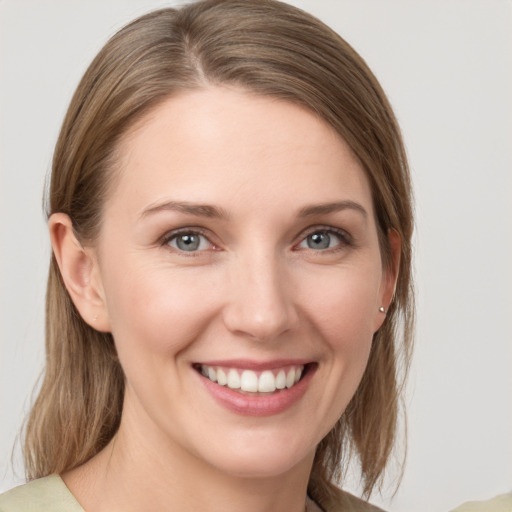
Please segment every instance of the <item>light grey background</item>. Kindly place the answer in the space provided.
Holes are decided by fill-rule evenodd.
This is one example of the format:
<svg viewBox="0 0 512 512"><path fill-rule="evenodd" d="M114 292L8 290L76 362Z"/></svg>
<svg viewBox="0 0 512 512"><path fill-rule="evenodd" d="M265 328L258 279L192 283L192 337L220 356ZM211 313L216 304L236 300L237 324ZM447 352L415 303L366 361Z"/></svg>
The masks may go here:
<svg viewBox="0 0 512 512"><path fill-rule="evenodd" d="M317 15L345 37L365 58L387 91L402 126L415 182L417 204L416 259L418 299L417 345L408 393L409 419L409 455L402 486L394 499L373 500L397 512L444 512L464 501L512 491L512 343L509 325L512 319L512 208L511 204L512 182L512 2L505 0L305 0L291 2ZM64 112L79 78L94 55L112 33L137 15L170 3L149 0L0 0L0 492L22 481L19 446L14 449L16 475L10 464L12 447L30 402L32 389L44 362L43 319L45 283L49 250L41 206L43 184Z"/></svg>

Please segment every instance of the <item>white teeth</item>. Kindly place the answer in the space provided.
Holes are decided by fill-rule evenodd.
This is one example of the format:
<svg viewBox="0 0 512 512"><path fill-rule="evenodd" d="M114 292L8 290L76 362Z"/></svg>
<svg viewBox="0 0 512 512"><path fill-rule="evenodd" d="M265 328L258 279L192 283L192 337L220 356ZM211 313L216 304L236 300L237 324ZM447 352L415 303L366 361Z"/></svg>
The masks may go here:
<svg viewBox="0 0 512 512"><path fill-rule="evenodd" d="M304 366L292 367L288 367L287 371L281 368L275 375L275 372L268 370L263 371L259 374L251 370L239 370L232 368L227 368L211 367L203 364L200 369L201 373L210 380L217 383L222 386L226 386L232 389L240 389L247 392L255 392L270 393L287 388L290 388L298 382L302 375Z"/></svg>
<svg viewBox="0 0 512 512"><path fill-rule="evenodd" d="M276 383L275 385L277 389L284 389L286 386L286 375L284 371L285 370L280 370L276 377Z"/></svg>
<svg viewBox="0 0 512 512"><path fill-rule="evenodd" d="M227 376L227 386L232 389L239 389L241 385L240 377L237 371L233 369L230 369Z"/></svg>
<svg viewBox="0 0 512 512"><path fill-rule="evenodd" d="M221 369L219 368L217 371L217 380L218 384L223 386L227 384L227 376L225 372Z"/></svg>
<svg viewBox="0 0 512 512"><path fill-rule="evenodd" d="M259 378L258 383L258 392L274 392L276 389L276 379L272 373L272 372L267 370L262 373Z"/></svg>
<svg viewBox="0 0 512 512"><path fill-rule="evenodd" d="M241 378L241 389L244 391L254 392L258 391L258 378L255 372L248 370L243 370Z"/></svg>
<svg viewBox="0 0 512 512"><path fill-rule="evenodd" d="M293 369L289 370L286 376L286 386L287 388L291 388L294 385L295 381L295 371L296 370Z"/></svg>

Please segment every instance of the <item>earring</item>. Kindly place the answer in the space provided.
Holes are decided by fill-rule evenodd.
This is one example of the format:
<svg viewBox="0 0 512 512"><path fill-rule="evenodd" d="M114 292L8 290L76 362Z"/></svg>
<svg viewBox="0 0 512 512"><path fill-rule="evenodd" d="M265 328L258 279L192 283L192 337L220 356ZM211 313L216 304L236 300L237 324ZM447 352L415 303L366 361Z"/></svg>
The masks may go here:
<svg viewBox="0 0 512 512"><path fill-rule="evenodd" d="M385 308L382 306L379 308L379 312L384 313L385 315L386 311Z"/></svg>

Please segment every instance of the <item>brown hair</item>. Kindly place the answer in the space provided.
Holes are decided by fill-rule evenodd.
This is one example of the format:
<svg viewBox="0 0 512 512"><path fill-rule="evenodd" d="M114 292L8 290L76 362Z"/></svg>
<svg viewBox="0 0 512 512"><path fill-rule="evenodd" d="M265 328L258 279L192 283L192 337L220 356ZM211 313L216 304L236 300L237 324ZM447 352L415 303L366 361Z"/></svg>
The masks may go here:
<svg viewBox="0 0 512 512"><path fill-rule="evenodd" d="M357 392L337 424L318 446L308 491L321 503L339 481L350 457L358 456L364 492L368 497L383 473L395 441L401 392L410 356L414 313L411 274L412 199L409 174L400 132L390 106L378 82L359 55L337 34L313 17L292 6L272 0L207 0L176 9L168 8L141 16L112 37L90 65L74 94L55 149L47 213L63 212L71 217L76 234L83 243L93 243L101 225L102 207L110 187L118 142L131 125L172 94L217 84L228 84L307 107L333 126L361 161L371 185L384 267L391 264L387 232L394 229L402 239L397 290L383 326L375 335L366 371ZM81 319L66 290L54 257L52 257L47 293L46 366L44 381L27 423L25 451L26 471L30 479L74 468L98 453L115 434L121 418L124 382L111 334L96 332Z"/></svg>

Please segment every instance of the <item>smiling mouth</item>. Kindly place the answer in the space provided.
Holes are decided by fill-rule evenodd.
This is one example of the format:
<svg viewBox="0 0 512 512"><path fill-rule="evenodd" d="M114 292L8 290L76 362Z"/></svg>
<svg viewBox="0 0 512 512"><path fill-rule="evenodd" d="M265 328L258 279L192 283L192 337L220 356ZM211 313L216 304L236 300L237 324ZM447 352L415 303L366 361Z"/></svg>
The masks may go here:
<svg viewBox="0 0 512 512"><path fill-rule="evenodd" d="M243 394L258 395L265 395L292 388L304 377L313 363L302 365L289 365L279 368L275 368L270 370L258 371L247 369L233 368L221 366L212 366L204 364L200 364L194 365L195 370L202 374L205 378L219 385L233 390Z"/></svg>

